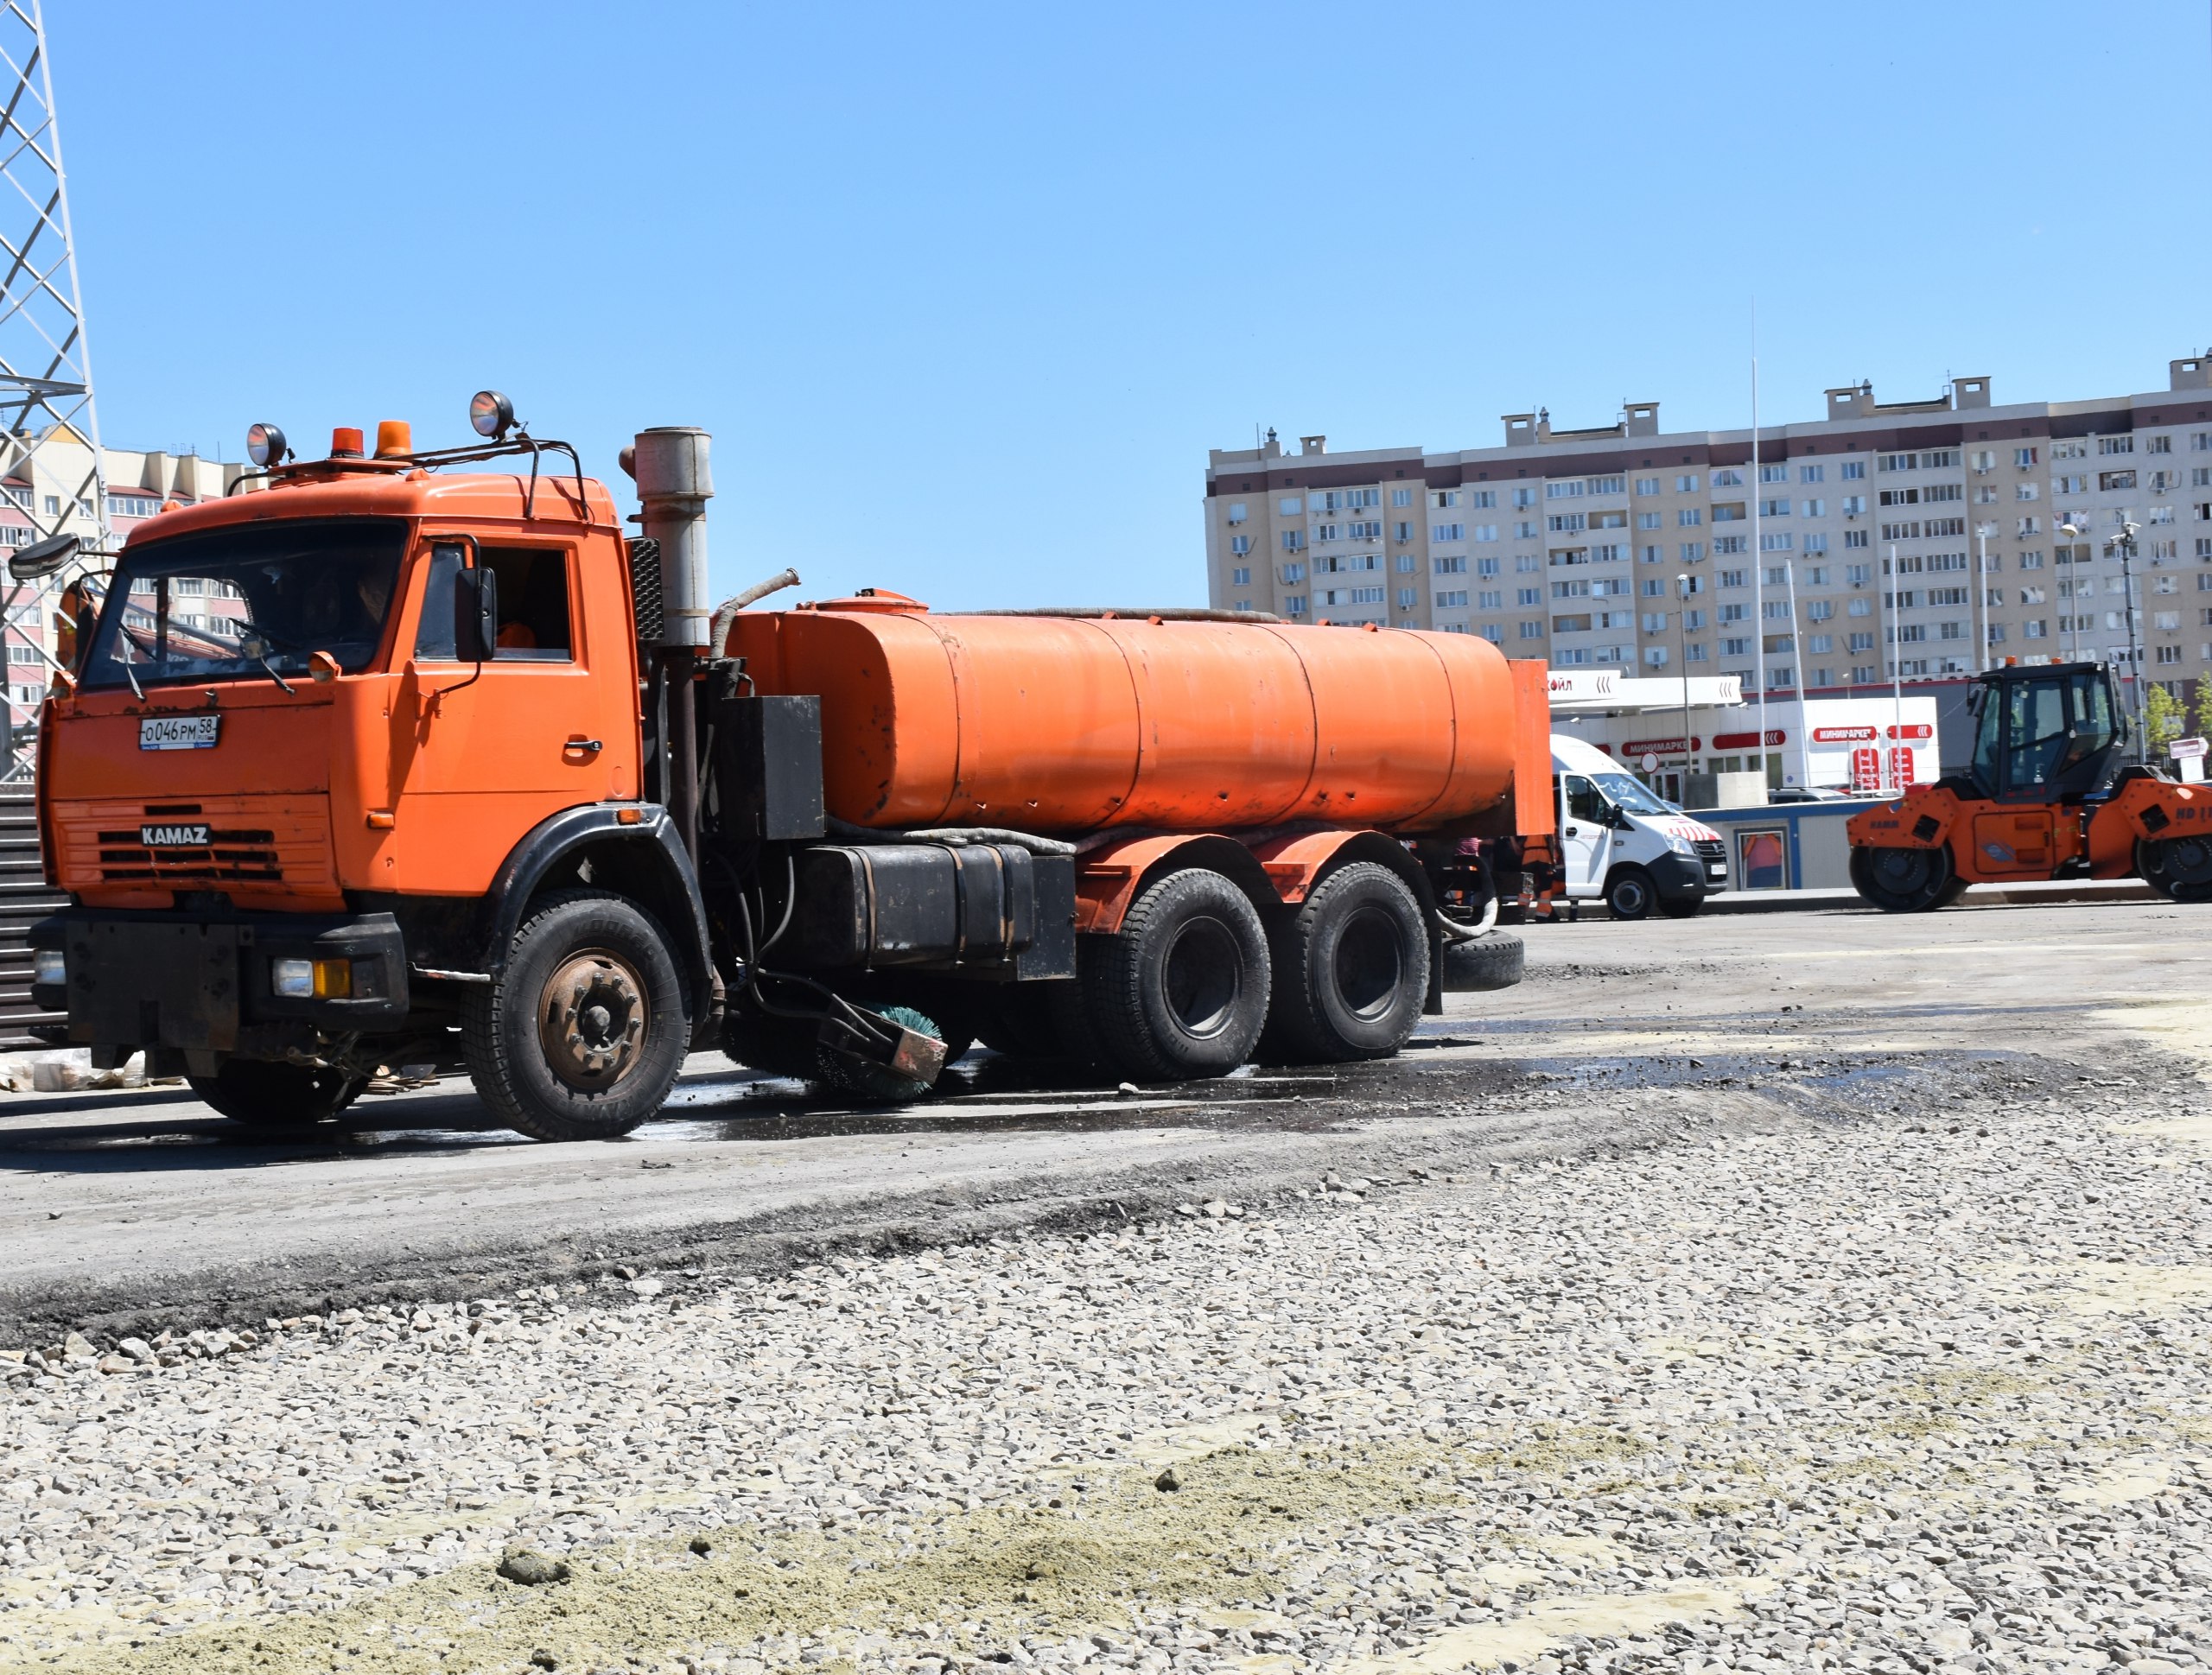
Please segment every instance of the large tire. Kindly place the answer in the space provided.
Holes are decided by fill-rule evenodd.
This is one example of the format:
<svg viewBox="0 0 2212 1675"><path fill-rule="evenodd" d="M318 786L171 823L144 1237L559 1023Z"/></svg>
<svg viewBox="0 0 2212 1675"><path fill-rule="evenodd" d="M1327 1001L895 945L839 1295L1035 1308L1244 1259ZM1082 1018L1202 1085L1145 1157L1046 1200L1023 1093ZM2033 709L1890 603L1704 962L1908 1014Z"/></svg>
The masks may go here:
<svg viewBox="0 0 2212 1675"><path fill-rule="evenodd" d="M1964 890L1964 882L1957 879L1948 848L1923 849L1896 847L1863 847L1852 849L1849 867L1851 880L1862 898L1885 911L1897 913L1933 910L1953 903Z"/></svg>
<svg viewBox="0 0 2212 1675"><path fill-rule="evenodd" d="M1418 1026L1430 979L1430 943L1423 908L1410 889L1391 869L1373 862L1354 862L1329 873L1296 910L1279 917L1272 934L1272 997L1262 1056L1286 1063L1339 1063L1389 1056L1396 1053Z"/></svg>
<svg viewBox="0 0 2212 1675"><path fill-rule="evenodd" d="M368 1079L329 1068L232 1058L226 1062L214 1076L189 1075L186 1081L200 1099L226 1118L249 1127L276 1131L302 1130L334 1118L358 1098Z"/></svg>
<svg viewBox="0 0 2212 1675"><path fill-rule="evenodd" d="M1648 917L1658 908L1659 896L1651 875L1641 866L1624 865L1616 867L1607 878L1604 898L1613 919L1636 922Z"/></svg>
<svg viewBox="0 0 2212 1675"><path fill-rule="evenodd" d="M1105 1069L1139 1082L1166 1082L1221 1075L1248 1061L1268 1019L1270 984L1268 939L1257 912L1241 888L1211 869L1192 868L1170 874L1147 888L1128 910L1118 934L1090 939L1084 954L1083 1001Z"/></svg>
<svg viewBox="0 0 2212 1675"><path fill-rule="evenodd" d="M2185 836L2138 842L2137 867L2143 879L2158 893L2177 903L2194 903L2212 900L2212 840L2199 833Z"/></svg>
<svg viewBox="0 0 2212 1675"><path fill-rule="evenodd" d="M534 908L513 941L499 981L467 991L462 1017L463 1054L480 1096L507 1125L532 1138L551 1141L608 1139L627 1133L661 1107L682 1065L690 1028L682 983L662 930L641 908L626 899L583 890L551 894Z"/></svg>
<svg viewBox="0 0 2212 1675"><path fill-rule="evenodd" d="M1475 941L1447 942L1442 948L1440 974L1441 989L1446 993L1486 992L1511 987L1522 980L1525 969L1525 946L1521 936L1512 932L1494 930Z"/></svg>

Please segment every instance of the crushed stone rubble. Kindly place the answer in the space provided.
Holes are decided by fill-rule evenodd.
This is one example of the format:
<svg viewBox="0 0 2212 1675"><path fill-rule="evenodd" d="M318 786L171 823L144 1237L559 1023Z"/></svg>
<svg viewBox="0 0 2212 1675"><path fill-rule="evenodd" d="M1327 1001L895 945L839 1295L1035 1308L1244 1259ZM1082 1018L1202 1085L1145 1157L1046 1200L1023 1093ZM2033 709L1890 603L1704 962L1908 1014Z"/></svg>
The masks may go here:
<svg viewBox="0 0 2212 1675"><path fill-rule="evenodd" d="M1408 1172L1314 1181L1299 1205L1196 1202L1154 1223L821 1264L780 1278L629 1271L457 1304L358 1310L99 1346L77 1337L0 1361L0 1669L673 1671L1241 1670L1429 1675L1466 1667L1557 1672L2195 1670L2212 1660L2212 1286L2204 1240L2212 1135L2201 1085L2156 1095L2112 1082L2070 1099L1963 1106L1937 1119L1802 1126L1448 1179Z"/></svg>

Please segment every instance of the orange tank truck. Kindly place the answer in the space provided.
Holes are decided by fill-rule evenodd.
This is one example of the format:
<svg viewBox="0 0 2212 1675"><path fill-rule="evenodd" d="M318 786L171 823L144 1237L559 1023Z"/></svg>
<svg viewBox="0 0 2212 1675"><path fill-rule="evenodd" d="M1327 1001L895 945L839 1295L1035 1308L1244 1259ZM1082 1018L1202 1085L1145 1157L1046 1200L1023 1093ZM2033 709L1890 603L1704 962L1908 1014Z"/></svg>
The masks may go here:
<svg viewBox="0 0 2212 1675"><path fill-rule="evenodd" d="M977 1038L1004 1053L1074 1056L1105 1075L1155 1082L1220 1074L1251 1059L1338 1062L1394 1053L1446 991L1515 981L1520 945L1499 931L1468 841L1551 831L1544 671L1473 638L1184 612L943 615L888 591L771 612L707 596L708 438L682 428L644 431L623 458L638 486L640 536L567 445L531 438L490 391L472 404L476 442L418 452L403 424L336 434L327 458L298 460L275 427L256 426L240 492L149 519L111 557L59 539L16 555L19 578L77 566L99 612L41 714L38 795L47 872L72 904L35 929L35 995L103 1064L138 1051L242 1123L289 1128L334 1119L379 1069L465 1070L504 1121L548 1140L619 1135L660 1108L688 1050L717 1046L741 1063L892 1099L918 1094Z"/></svg>

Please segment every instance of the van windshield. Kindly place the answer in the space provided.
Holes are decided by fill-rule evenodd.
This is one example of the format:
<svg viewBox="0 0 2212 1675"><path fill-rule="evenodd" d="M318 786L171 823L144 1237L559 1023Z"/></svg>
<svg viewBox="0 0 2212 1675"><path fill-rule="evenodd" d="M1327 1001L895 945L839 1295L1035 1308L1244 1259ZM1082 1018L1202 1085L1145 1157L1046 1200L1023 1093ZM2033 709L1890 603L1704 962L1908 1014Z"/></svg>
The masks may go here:
<svg viewBox="0 0 2212 1675"><path fill-rule="evenodd" d="M1681 812L1676 806L1662 800L1639 781L1629 774L1615 771L1594 774L1591 777L1609 798L1628 813L1634 815L1657 815L1678 814Z"/></svg>
<svg viewBox="0 0 2212 1675"><path fill-rule="evenodd" d="M112 580L79 683L86 689L151 685L306 673L313 653L326 651L348 673L365 668L377 653L393 597L406 536L405 523L386 518L263 523L181 536L125 549Z"/></svg>

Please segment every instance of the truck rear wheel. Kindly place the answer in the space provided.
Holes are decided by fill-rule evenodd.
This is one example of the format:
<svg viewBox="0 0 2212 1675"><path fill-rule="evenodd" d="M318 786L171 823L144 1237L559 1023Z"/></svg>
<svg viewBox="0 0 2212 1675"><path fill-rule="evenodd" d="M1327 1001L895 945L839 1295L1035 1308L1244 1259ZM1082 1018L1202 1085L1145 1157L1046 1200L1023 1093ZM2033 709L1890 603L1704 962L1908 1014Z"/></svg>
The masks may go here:
<svg viewBox="0 0 2212 1675"><path fill-rule="evenodd" d="M1919 849L1894 847L1866 847L1853 849L1848 867L1853 884L1862 898L1883 910L1897 913L1935 910L1955 900L1965 886L1957 879L1948 848Z"/></svg>
<svg viewBox="0 0 2212 1675"><path fill-rule="evenodd" d="M629 900L586 891L553 894L533 910L513 940L501 978L490 987L471 988L463 1005L462 1050L479 1094L504 1121L524 1134L544 1140L605 1139L628 1132L661 1107L680 1069L690 1030L679 976L659 926Z"/></svg>
<svg viewBox="0 0 2212 1675"><path fill-rule="evenodd" d="M1263 1056L1289 1062L1336 1063L1389 1056L1400 1050L1419 1023L1430 979L1430 942L1421 905L1402 879L1388 867L1371 862L1354 862L1329 873L1296 910L1277 920L1273 938L1272 997Z"/></svg>
<svg viewBox="0 0 2212 1675"><path fill-rule="evenodd" d="M1130 907L1117 934L1095 939L1085 951L1083 996L1105 1068L1139 1081L1171 1081L1224 1075L1249 1059L1268 1016L1270 979L1267 937L1256 910L1242 890L1218 872L1192 867L1170 875L1148 886Z"/></svg>
<svg viewBox="0 0 2212 1675"><path fill-rule="evenodd" d="M367 1078L333 1069L280 1063L230 1059L212 1076L188 1075L187 1082L201 1100L226 1117L247 1126L271 1130L304 1129L335 1117L354 1101L366 1085Z"/></svg>

